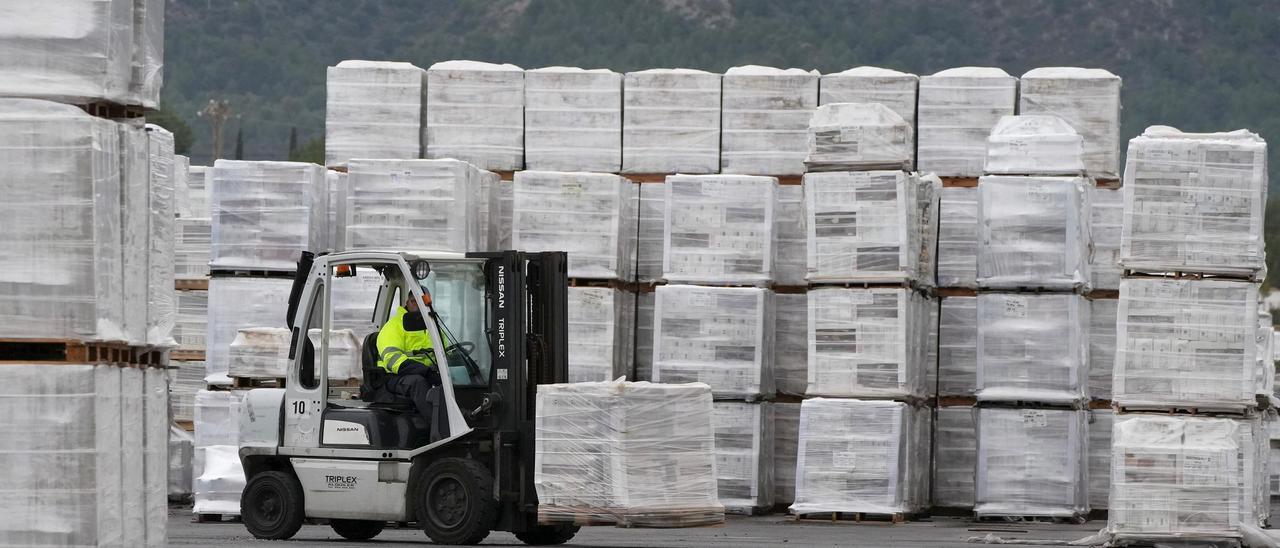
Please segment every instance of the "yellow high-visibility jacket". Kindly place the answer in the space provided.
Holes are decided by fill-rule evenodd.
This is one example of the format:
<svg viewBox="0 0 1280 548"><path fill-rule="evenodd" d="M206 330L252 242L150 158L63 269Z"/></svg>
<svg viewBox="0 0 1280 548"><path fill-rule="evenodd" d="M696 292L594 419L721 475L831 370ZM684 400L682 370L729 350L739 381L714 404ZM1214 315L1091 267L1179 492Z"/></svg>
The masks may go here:
<svg viewBox="0 0 1280 548"><path fill-rule="evenodd" d="M377 338L377 344L380 355L378 366L391 374L399 373L400 368L406 361L415 359L427 366L434 365L433 342L427 330L409 331L404 329L403 320L407 310L403 307L399 307L381 329Z"/></svg>

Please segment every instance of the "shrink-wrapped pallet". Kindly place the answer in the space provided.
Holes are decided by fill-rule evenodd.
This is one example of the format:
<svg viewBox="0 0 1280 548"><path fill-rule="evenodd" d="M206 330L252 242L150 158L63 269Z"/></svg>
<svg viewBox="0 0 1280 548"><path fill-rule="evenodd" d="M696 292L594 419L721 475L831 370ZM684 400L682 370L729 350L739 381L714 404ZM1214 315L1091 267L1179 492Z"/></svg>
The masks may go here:
<svg viewBox="0 0 1280 548"><path fill-rule="evenodd" d="M978 287L988 289L1023 289L1074 290L1089 286L1090 233L1089 179L1077 177L984 176L980 179L978 190Z"/></svg>
<svg viewBox="0 0 1280 548"><path fill-rule="evenodd" d="M1274 396L1276 370L1274 358L1274 334L1273 319L1271 313L1259 306L1258 323L1256 342L1255 371L1255 393L1258 397L1266 399Z"/></svg>
<svg viewBox="0 0 1280 548"><path fill-rule="evenodd" d="M145 511L146 502L144 448L145 439L144 420L146 412L144 408L144 374L141 369L126 368L121 371L121 445L122 451L120 479L122 487L121 504L125 545L138 546L145 542L145 530L147 518Z"/></svg>
<svg viewBox="0 0 1280 548"><path fill-rule="evenodd" d="M0 336L92 340L124 340L121 206L120 133L116 123L93 117L76 107L29 99L0 99L0 184L0 263L6 265L0 272Z"/></svg>
<svg viewBox="0 0 1280 548"><path fill-rule="evenodd" d="M533 170L619 172L622 163L623 91L622 74L605 69L586 70L574 67L548 67L525 71L525 135L524 142L525 168Z"/></svg>
<svg viewBox="0 0 1280 548"><path fill-rule="evenodd" d="M511 250L514 194L514 187L512 183L505 181L499 181L493 184L493 191L490 198L489 245L491 250Z"/></svg>
<svg viewBox="0 0 1280 548"><path fill-rule="evenodd" d="M925 396L927 344L930 324L929 301L917 292L903 288L818 288L808 292L808 383L806 394L833 397L916 398Z"/></svg>
<svg viewBox="0 0 1280 548"><path fill-rule="evenodd" d="M1124 269L1146 272L1171 271L1261 277L1266 265L1263 232L1264 211L1267 195L1267 145L1261 137L1246 130L1207 134L1185 133L1166 126L1153 126L1130 141L1124 178L1124 220L1121 239L1120 261Z"/></svg>
<svg viewBox="0 0 1280 548"><path fill-rule="evenodd" d="M977 188L949 187L941 190L939 214L937 283L938 287L977 288L978 206Z"/></svg>
<svg viewBox="0 0 1280 548"><path fill-rule="evenodd" d="M192 421L194 417L194 398L196 393L205 388L206 365L204 361L184 361L172 360L170 364L169 372L170 414L174 421Z"/></svg>
<svg viewBox="0 0 1280 548"><path fill-rule="evenodd" d="M1039 294L985 293L977 296L976 395L980 401L1075 403L1086 397L1088 371L1090 310L1088 301L1081 296L1068 294Z"/></svg>
<svg viewBox="0 0 1280 548"><path fill-rule="evenodd" d="M1088 497L1090 508L1094 510L1107 509L1109 502L1111 474L1111 441L1113 426L1117 416L1111 409L1095 409L1089 411L1088 440L1088 466L1089 490Z"/></svg>
<svg viewBox="0 0 1280 548"><path fill-rule="evenodd" d="M455 60L435 63L427 71L427 93L425 157L432 159L450 158L468 162L482 169L500 171L523 169L525 85L524 70L514 65Z"/></svg>
<svg viewBox="0 0 1280 548"><path fill-rule="evenodd" d="M534 483L539 502L539 518L544 521L571 521L588 517L594 522L610 522L625 526L684 527L723 523L724 508L717 499L715 432L711 392L705 384L666 384L614 382L541 385L536 395Z"/></svg>
<svg viewBox="0 0 1280 548"><path fill-rule="evenodd" d="M665 383L703 382L710 385L717 398L753 399L774 394L773 350L774 342L774 307L772 291L756 288L707 287L682 285L663 285L656 288L652 378L654 382Z"/></svg>
<svg viewBox="0 0 1280 548"><path fill-rule="evenodd" d="M146 345L148 314L148 301L150 274L148 267L150 248L149 224L151 219L150 198L151 167L148 134L141 120L131 120L119 123L120 177L121 192L119 204L121 233L121 259L123 272L121 292L123 327L125 331L125 340L136 345Z"/></svg>
<svg viewBox="0 0 1280 548"><path fill-rule="evenodd" d="M637 282L653 282L661 280L663 275L665 186L657 184L638 184L639 197L638 206L638 226L636 244L636 272Z"/></svg>
<svg viewBox="0 0 1280 548"><path fill-rule="evenodd" d="M635 294L611 287L569 287L567 295L568 325L568 382L598 382L609 381L622 377L632 378L635 310Z"/></svg>
<svg viewBox="0 0 1280 548"><path fill-rule="evenodd" d="M480 170L481 196L480 204L478 208L480 223L480 245L485 251L494 249L487 246L498 236L490 234L497 231L496 225L505 222L507 227L511 226L511 212L510 205L513 199L513 194L508 200L507 219L499 219L498 216L502 214L499 194L499 186L504 184L511 185L502 182L501 177L498 173Z"/></svg>
<svg viewBox="0 0 1280 548"><path fill-rule="evenodd" d="M147 286L147 321L146 344L154 346L169 346L173 344L172 333L176 312L174 287L175 271L175 247L176 215L174 198L176 178L175 170L174 137L172 133L159 126L148 124L146 128L149 151L148 225Z"/></svg>
<svg viewBox="0 0 1280 548"><path fill-rule="evenodd" d="M201 390L196 393L194 401L194 443L197 448L221 445L238 445L241 403L246 392L242 391L210 390Z"/></svg>
<svg viewBox="0 0 1280 548"><path fill-rule="evenodd" d="M1122 272L1119 263L1119 257L1123 217L1123 189L1089 188L1091 217L1090 233L1093 244L1092 258L1090 262L1091 284L1093 290L1101 289L1112 290L1118 289Z"/></svg>
<svg viewBox="0 0 1280 548"><path fill-rule="evenodd" d="M9 0L0 12L0 20L6 23L0 30L0 96L41 98L66 103L88 103L102 101L130 103L134 38L134 0L74 0L52 3L33 0Z"/></svg>
<svg viewBox="0 0 1280 548"><path fill-rule="evenodd" d="M209 218L211 209L209 191L212 186L213 168L205 166L190 166L188 170L186 202L178 204L179 216L186 217Z"/></svg>
<svg viewBox="0 0 1280 548"><path fill-rule="evenodd" d="M747 284L765 285L773 278L774 212L777 183L776 178L738 175L675 175L666 177L664 207L664 253L663 270L665 280L682 283Z"/></svg>
<svg viewBox="0 0 1280 548"><path fill-rule="evenodd" d="M774 370L775 386L778 393L796 396L804 396L808 387L809 353L809 297L805 294L779 294L774 295L775 313L774 332L775 336L774 351Z"/></svg>
<svg viewBox="0 0 1280 548"><path fill-rule="evenodd" d="M602 173L535 171L522 171L515 174L512 231L512 246L522 251L564 251L568 253L568 276L572 278L607 279L629 281L632 277L637 228L637 186L621 176Z"/></svg>
<svg viewBox="0 0 1280 548"><path fill-rule="evenodd" d="M7 546L73 546L124 545L127 541L145 542L140 529L126 536L123 523L122 461L126 458L143 459L140 447L122 447L122 403L121 368L110 366L70 365L10 365L0 368L0 409L9 425L0 435L0 457L7 471L0 485L7 495L0 500L0 531Z"/></svg>
<svg viewBox="0 0 1280 548"><path fill-rule="evenodd" d="M796 515L837 512L888 514L915 512L927 505L929 489L930 447L928 410L914 408L902 402L815 398L803 401L801 407L795 491L795 500L789 510Z"/></svg>
<svg viewBox="0 0 1280 548"><path fill-rule="evenodd" d="M325 174L328 193L327 226L325 243L324 248L331 251L345 250L345 239L346 233L345 226L349 173L327 170Z"/></svg>
<svg viewBox="0 0 1280 548"><path fill-rule="evenodd" d="M164 369L152 367L144 370L143 417L143 451L144 473L143 479L146 546L167 546L166 539L168 516L169 459L168 454L169 431L171 423L169 415L167 377Z"/></svg>
<svg viewBox="0 0 1280 548"><path fill-rule="evenodd" d="M803 191L803 187L798 185L780 185L777 189L774 217L775 221L774 250L774 281L775 285L798 286L806 286L807 237Z"/></svg>
<svg viewBox="0 0 1280 548"><path fill-rule="evenodd" d="M426 95L426 71L409 63L380 61L346 60L326 69L325 164L332 167L345 166L350 159L414 159L422 157Z"/></svg>
<svg viewBox="0 0 1280 548"><path fill-rule="evenodd" d="M988 137L984 173L991 174L1050 176L1055 175L1081 175L1084 171L1082 156L1082 137L1065 121L1053 115L1008 115L1000 118Z"/></svg>
<svg viewBox="0 0 1280 548"><path fill-rule="evenodd" d="M291 333L288 329L249 327L239 330L229 346L228 355L230 377L280 379L287 377L291 339ZM351 330L334 330L329 333L328 347L327 378L344 381L361 377L360 356L360 342ZM320 364L323 343L320 329L313 328L307 331L317 369Z"/></svg>
<svg viewBox="0 0 1280 548"><path fill-rule="evenodd" d="M941 300L938 327L938 394L944 396L972 396L977 390L977 339L978 333L977 310L977 297L946 297Z"/></svg>
<svg viewBox="0 0 1280 548"><path fill-rule="evenodd" d="M370 268L356 270L355 277L335 277L330 280L331 285L330 304L332 310L331 323L331 330L351 330L361 342L368 333L378 330L373 321L377 298L384 280L382 275Z"/></svg>
<svg viewBox="0 0 1280 548"><path fill-rule="evenodd" d="M655 322L654 313L656 296L654 292L642 292L637 295L636 316L635 351L634 365L635 369L634 377L636 381L652 381L653 361L654 326Z"/></svg>
<svg viewBox="0 0 1280 548"><path fill-rule="evenodd" d="M133 0L133 10L132 49L128 103L145 107L158 110L163 80L165 11L166 0Z"/></svg>
<svg viewBox="0 0 1280 548"><path fill-rule="evenodd" d="M826 105L834 103L878 103L887 107L900 116L907 123L909 152L913 161L915 156L915 135L917 96L919 77L915 75L877 67L861 66L837 73L823 74L820 78L819 105Z"/></svg>
<svg viewBox="0 0 1280 548"><path fill-rule="evenodd" d="M1110 400L1112 396L1112 380L1116 354L1116 332L1118 304L1117 299L1091 299L1089 303L1090 311L1090 324L1088 336L1089 354L1088 397L1097 400Z"/></svg>
<svg viewBox="0 0 1280 548"><path fill-rule="evenodd" d="M190 351L204 351L206 346L208 307L208 290L185 290L177 292L175 324L173 334L177 350Z"/></svg>
<svg viewBox="0 0 1280 548"><path fill-rule="evenodd" d="M194 456L194 443L192 434L175 425L170 427L168 445L168 497L170 501L185 501L191 497L193 483L192 467Z"/></svg>
<svg viewBox="0 0 1280 548"><path fill-rule="evenodd" d="M190 186L188 182L190 175L190 158L179 154L175 154L173 171L174 185L173 207L175 216L182 217L188 212L183 210L190 202Z"/></svg>
<svg viewBox="0 0 1280 548"><path fill-rule="evenodd" d="M1083 159L1088 175L1095 178L1115 179L1119 173L1120 117L1121 109L1120 94L1121 78L1103 69L1089 69L1070 67L1043 67L1030 70L1020 78L1019 114L1043 114L1054 115L1066 121L1083 137Z"/></svg>
<svg viewBox="0 0 1280 548"><path fill-rule="evenodd" d="M934 432L933 475L932 479L933 495L932 502L934 506L948 508L971 508L974 504L974 483L977 447L977 439L974 407L937 407Z"/></svg>
<svg viewBox="0 0 1280 548"><path fill-rule="evenodd" d="M1123 407L1160 409L1169 407L1241 410L1255 405L1255 373L1258 283L1205 280L1125 279L1121 281L1116 332L1116 356L1112 390L1114 400Z"/></svg>
<svg viewBox="0 0 1280 548"><path fill-rule="evenodd" d="M926 356L924 364L924 378L925 396L932 399L938 395L938 335L940 308L940 300L935 296L928 296L925 301L925 307L927 311L926 336Z"/></svg>
<svg viewBox="0 0 1280 548"><path fill-rule="evenodd" d="M914 151L911 128L904 119L890 108L880 103L827 103L814 111L808 126L808 154L804 160L806 172L890 169L909 169Z"/></svg>
<svg viewBox="0 0 1280 548"><path fill-rule="evenodd" d="M210 272L209 263L209 257L211 249L211 220L207 218L182 217L175 220L174 265L174 271L175 279L183 280L204 279L208 277Z"/></svg>
<svg viewBox="0 0 1280 548"><path fill-rule="evenodd" d="M774 483L774 504L790 504L794 502L797 458L799 437L799 423L801 408L801 403L780 402L774 404L774 467L773 471Z"/></svg>
<svg viewBox="0 0 1280 548"><path fill-rule="evenodd" d="M1088 452L1087 412L1082 410L1055 409L978 408L976 412L977 441L974 512L977 517L1032 516L1063 518L1082 518L1088 514Z"/></svg>
<svg viewBox="0 0 1280 548"><path fill-rule="evenodd" d="M773 503L774 437L774 404L770 402L754 403L722 401L714 403L713 420L715 435L716 473L720 503L730 512L751 514L755 509L771 507Z"/></svg>
<svg viewBox="0 0 1280 548"><path fill-rule="evenodd" d="M623 173L639 174L684 173L691 174L719 173L721 164L721 131L722 75L691 69L650 69L624 74L623 117Z"/></svg>
<svg viewBox="0 0 1280 548"><path fill-rule="evenodd" d="M481 240L480 202L483 198L481 180L482 172L466 162L455 160L357 160L349 162L344 246L348 249L382 249L467 252L481 250L485 244Z"/></svg>
<svg viewBox="0 0 1280 548"><path fill-rule="evenodd" d="M917 168L923 172L932 172L943 177L974 177L982 175L987 146L985 141L1001 117L1015 114L1018 80L999 68L979 67L961 67L941 71L932 75L920 77L917 125Z"/></svg>
<svg viewBox="0 0 1280 548"><path fill-rule="evenodd" d="M798 175L805 172L804 159L808 150L808 124L818 101L818 72L792 68L788 69L749 65L730 68L723 76L723 100L721 113L723 128L720 156L720 170L724 173L767 175Z"/></svg>
<svg viewBox="0 0 1280 548"><path fill-rule="evenodd" d="M1263 452L1265 436L1257 419L1138 415L1117 415L1112 436L1110 502L1107 531L1117 540L1129 538L1154 539L1173 537L1185 540L1239 537L1245 529L1257 527L1266 510Z"/></svg>
<svg viewBox="0 0 1280 548"><path fill-rule="evenodd" d="M211 391L203 390L197 393L195 400L195 459L193 465L194 484L193 489L194 504L192 510L196 514L218 514L233 516L240 514L240 499L246 480L238 455L239 415L244 392L236 391Z"/></svg>
<svg viewBox="0 0 1280 548"><path fill-rule="evenodd" d="M292 280L287 278L214 278L209 281L206 348L207 381L211 384L228 384L229 360L228 351L239 330L246 327L269 327L286 328L287 303L291 289Z"/></svg>
<svg viewBox="0 0 1280 548"><path fill-rule="evenodd" d="M324 222L327 211L328 190L323 168L314 164L287 162L216 160L210 193L212 217L210 267L216 270L250 270L293 271L301 251L318 251L325 238Z"/></svg>
<svg viewBox="0 0 1280 548"><path fill-rule="evenodd" d="M926 226L936 219L936 208L921 207L938 203L932 179L923 179L902 171L808 173L804 177L808 246L807 273L810 282L918 282L931 284L933 280L931 265L921 263L925 246Z"/></svg>

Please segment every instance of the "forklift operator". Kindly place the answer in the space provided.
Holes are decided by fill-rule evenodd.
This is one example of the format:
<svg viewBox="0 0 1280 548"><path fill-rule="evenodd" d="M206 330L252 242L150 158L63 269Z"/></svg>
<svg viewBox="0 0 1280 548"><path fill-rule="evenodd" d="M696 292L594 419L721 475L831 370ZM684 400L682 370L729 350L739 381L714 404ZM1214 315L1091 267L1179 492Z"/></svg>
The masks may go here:
<svg viewBox="0 0 1280 548"><path fill-rule="evenodd" d="M411 401L429 425L437 398L428 397L432 388L441 386L440 372L433 350L433 342L427 329L416 299L410 296L403 307L399 307L381 329L377 338L377 346L379 353L378 367L387 373L385 382L378 389L391 395Z"/></svg>

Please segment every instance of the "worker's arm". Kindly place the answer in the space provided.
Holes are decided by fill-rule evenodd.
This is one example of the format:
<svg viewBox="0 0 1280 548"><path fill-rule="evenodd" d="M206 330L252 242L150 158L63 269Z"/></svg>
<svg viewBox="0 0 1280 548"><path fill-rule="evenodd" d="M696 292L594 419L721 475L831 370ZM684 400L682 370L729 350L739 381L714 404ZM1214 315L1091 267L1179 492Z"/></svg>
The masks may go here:
<svg viewBox="0 0 1280 548"><path fill-rule="evenodd" d="M435 365L435 358L429 346L424 354L417 349L410 349L408 337L403 322L406 311L401 307L384 326L377 339L381 365L390 373L398 375L421 375L439 384L439 374Z"/></svg>

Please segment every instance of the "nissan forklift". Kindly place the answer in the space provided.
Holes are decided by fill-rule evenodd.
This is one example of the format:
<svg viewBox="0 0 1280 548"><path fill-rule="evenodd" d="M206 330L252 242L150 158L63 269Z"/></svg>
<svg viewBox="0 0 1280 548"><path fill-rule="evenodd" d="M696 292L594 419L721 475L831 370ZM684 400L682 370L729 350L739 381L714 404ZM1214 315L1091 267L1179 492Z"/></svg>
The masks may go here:
<svg viewBox="0 0 1280 548"><path fill-rule="evenodd" d="M534 482L534 426L536 385L566 382L566 254L562 252L412 253L380 251L351 251L301 256L289 299L287 323L292 333L285 387L249 390L242 406L239 453L247 482L241 498L242 522L259 539L289 539L306 523L327 523L341 536L355 541L376 537L388 523L417 524L434 543L477 544L492 531L508 531L529 545L563 544L577 534L577 525L538 523ZM414 299L431 339L442 382L427 395L432 408L427 419L411 404L371 388L387 373L378 368L377 329L409 298ZM377 295L360 355L363 379L358 400L336 387L331 391L327 371L339 356L330 352L335 285L354 277L373 281Z"/></svg>

